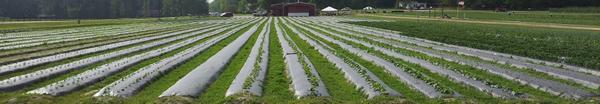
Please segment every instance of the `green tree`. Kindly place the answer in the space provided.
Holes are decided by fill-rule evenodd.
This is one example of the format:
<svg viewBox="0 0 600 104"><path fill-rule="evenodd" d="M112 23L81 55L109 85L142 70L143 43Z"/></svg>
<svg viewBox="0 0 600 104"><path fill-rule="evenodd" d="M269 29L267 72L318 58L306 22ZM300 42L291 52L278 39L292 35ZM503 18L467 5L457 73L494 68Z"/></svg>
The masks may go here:
<svg viewBox="0 0 600 104"><path fill-rule="evenodd" d="M219 0L220 4L219 2L221 9L222 12L226 12L230 11L229 8L230 4L229 6L229 0Z"/></svg>
<svg viewBox="0 0 600 104"><path fill-rule="evenodd" d="M174 6L173 0L162 0L162 10L161 8L162 15L167 16L172 16L176 13L173 12L175 12L173 8Z"/></svg>
<svg viewBox="0 0 600 104"><path fill-rule="evenodd" d="M448 6L452 5L452 4L451 0L441 0L441 4L444 6Z"/></svg>
<svg viewBox="0 0 600 104"><path fill-rule="evenodd" d="M248 5L247 0L240 0L238 3L237 12L242 13L247 13L248 9Z"/></svg>
<svg viewBox="0 0 600 104"><path fill-rule="evenodd" d="M145 17L149 17L150 15L150 11L151 9L150 4L150 0L142 0L142 11L143 11L142 15Z"/></svg>
<svg viewBox="0 0 600 104"><path fill-rule="evenodd" d="M214 1L210 3L210 10L212 11L216 11L214 12L218 11L221 11L221 6L220 2L221 4L220 0L214 0Z"/></svg>
<svg viewBox="0 0 600 104"><path fill-rule="evenodd" d="M197 1L192 4L189 5L191 5L196 8L193 9L196 10L195 13L197 15L204 15L208 14L209 6L208 2L205 0L195 0ZM198 5L193 5L196 4Z"/></svg>
<svg viewBox="0 0 600 104"><path fill-rule="evenodd" d="M258 3L258 8L267 9L269 8L266 6L269 6L269 3L265 0L258 0L257 5Z"/></svg>
<svg viewBox="0 0 600 104"><path fill-rule="evenodd" d="M120 16L119 10L122 8L120 8L121 6L121 0L111 0L110 6L111 4L111 11L110 9L111 13L111 17L116 18Z"/></svg>
<svg viewBox="0 0 600 104"><path fill-rule="evenodd" d="M248 10L258 8L268 9L270 4L285 2L294 2L297 0L247 0L243 1L235 0L216 0L209 5L205 0L0 0L0 17L21 18L36 18L39 16L54 16L58 18L76 18L80 16L83 18L112 18L135 17L148 17L154 10L159 10L162 15L171 16L190 15L199 15L206 14L209 7L214 11L226 11L230 12L244 9ZM535 10L547 10L550 8L575 7L595 7L600 6L600 0L465 0L467 8L474 9L493 9L497 6L506 6L512 10L527 10L531 8ZM324 6L332 6L337 8L350 7L354 9L360 9L367 6L372 6L378 8L395 8L395 0L300 0L303 2L316 3L318 8L324 8ZM442 3L446 6L455 7L458 0L414 0L419 2L434 3ZM247 4L252 4L249 8ZM246 5L243 5L245 1Z"/></svg>

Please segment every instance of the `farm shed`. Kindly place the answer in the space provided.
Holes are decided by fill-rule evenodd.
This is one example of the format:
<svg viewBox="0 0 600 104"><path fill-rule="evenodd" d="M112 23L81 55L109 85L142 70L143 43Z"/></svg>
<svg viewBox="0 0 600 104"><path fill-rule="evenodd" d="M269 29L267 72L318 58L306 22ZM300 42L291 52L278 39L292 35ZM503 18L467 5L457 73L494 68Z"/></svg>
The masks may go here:
<svg viewBox="0 0 600 104"><path fill-rule="evenodd" d="M316 15L316 11L315 10L316 6L313 4L301 2L298 2L294 3L284 3L272 4L270 9L273 16L314 16Z"/></svg>

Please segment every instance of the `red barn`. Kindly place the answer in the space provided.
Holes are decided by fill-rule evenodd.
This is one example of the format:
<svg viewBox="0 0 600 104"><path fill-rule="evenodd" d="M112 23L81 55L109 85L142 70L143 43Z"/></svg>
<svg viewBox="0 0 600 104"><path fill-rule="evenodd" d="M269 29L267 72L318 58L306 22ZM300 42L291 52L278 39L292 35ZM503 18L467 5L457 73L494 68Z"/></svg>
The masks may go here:
<svg viewBox="0 0 600 104"><path fill-rule="evenodd" d="M314 4L299 2L295 2L297 3L284 3L272 4L270 10L271 8L271 14L274 16L315 16L316 14L316 7Z"/></svg>

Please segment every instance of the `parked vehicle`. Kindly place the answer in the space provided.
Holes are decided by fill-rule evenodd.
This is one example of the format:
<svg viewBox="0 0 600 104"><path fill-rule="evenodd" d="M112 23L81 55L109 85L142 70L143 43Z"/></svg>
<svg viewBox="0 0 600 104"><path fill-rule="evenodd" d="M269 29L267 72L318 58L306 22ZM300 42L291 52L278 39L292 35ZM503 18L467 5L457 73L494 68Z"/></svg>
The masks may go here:
<svg viewBox="0 0 600 104"><path fill-rule="evenodd" d="M233 17L233 13L231 12L224 12L223 14L222 12L220 16L223 17Z"/></svg>

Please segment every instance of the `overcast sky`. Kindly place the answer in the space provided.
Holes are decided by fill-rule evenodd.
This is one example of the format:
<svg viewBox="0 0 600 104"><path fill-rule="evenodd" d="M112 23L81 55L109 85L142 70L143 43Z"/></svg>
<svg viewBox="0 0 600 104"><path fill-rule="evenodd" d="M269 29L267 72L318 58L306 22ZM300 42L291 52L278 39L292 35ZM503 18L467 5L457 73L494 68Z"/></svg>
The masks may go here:
<svg viewBox="0 0 600 104"><path fill-rule="evenodd" d="M207 0L208 2L209 3L210 3L214 0Z"/></svg>

